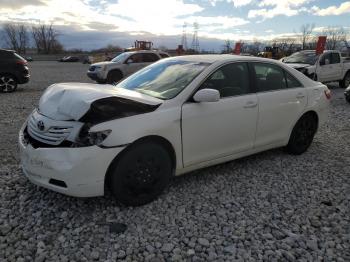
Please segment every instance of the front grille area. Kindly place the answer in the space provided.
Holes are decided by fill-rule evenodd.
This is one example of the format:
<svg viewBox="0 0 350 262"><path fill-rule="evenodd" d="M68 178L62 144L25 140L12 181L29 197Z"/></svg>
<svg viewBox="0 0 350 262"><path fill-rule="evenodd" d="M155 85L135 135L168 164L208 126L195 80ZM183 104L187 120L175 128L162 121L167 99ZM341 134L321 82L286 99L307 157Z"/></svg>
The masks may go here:
<svg viewBox="0 0 350 262"><path fill-rule="evenodd" d="M28 122L27 129L29 136L36 140L45 144L54 145L58 145L60 144L69 136L73 129L73 126L59 126L61 127L55 126L45 127L40 130L38 126L38 120L34 118L33 114L29 119Z"/></svg>

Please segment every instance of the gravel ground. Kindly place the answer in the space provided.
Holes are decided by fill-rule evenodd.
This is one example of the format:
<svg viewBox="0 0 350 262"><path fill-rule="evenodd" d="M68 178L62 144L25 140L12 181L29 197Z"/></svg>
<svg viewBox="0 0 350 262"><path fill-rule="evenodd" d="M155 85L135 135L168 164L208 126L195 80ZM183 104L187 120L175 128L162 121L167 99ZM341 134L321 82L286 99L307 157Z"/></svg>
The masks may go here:
<svg viewBox="0 0 350 262"><path fill-rule="evenodd" d="M60 64L56 62L32 62L31 66L32 76L30 83L19 87L18 93L0 94L0 128L1 132L0 187L0 261L114 261L118 260L133 261L325 261L350 261L350 174L349 170L350 154L350 105L345 102L340 88L333 89L330 119L317 135L309 151L300 156L290 156L279 149L266 152L228 163L208 168L174 179L173 183L159 199L145 206L134 208L128 208L118 205L110 195L98 198L80 199L69 197L32 185L23 175L19 167L17 147L17 133L25 118L37 103L42 91L51 83L66 81L89 81L85 74L87 66L80 64ZM116 232L119 222L127 226L126 231L121 233Z"/></svg>

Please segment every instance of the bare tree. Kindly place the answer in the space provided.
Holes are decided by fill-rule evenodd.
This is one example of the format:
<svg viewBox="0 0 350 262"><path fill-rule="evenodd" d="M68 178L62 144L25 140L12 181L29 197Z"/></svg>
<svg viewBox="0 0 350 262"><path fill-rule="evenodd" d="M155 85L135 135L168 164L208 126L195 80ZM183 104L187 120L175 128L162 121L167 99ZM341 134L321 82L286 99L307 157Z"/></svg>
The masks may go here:
<svg viewBox="0 0 350 262"><path fill-rule="evenodd" d="M253 55L258 55L263 44L259 41L257 39L253 39L253 41L251 45L250 46L250 53Z"/></svg>
<svg viewBox="0 0 350 262"><path fill-rule="evenodd" d="M230 53L232 52L232 48L231 41L229 40L225 40L222 51L222 53L227 53L225 54Z"/></svg>
<svg viewBox="0 0 350 262"><path fill-rule="evenodd" d="M3 29L5 33L5 40L8 47L20 53L25 54L29 43L28 32L27 27L23 24L13 24L8 23L3 26Z"/></svg>
<svg viewBox="0 0 350 262"><path fill-rule="evenodd" d="M296 49L296 40L298 40L294 37L284 37L282 38L275 39L273 40L274 44L273 45L278 47L283 54L286 55L291 55Z"/></svg>
<svg viewBox="0 0 350 262"><path fill-rule="evenodd" d="M307 44L310 38L315 27L315 24L305 24L301 26L300 31L301 33L300 38L302 46L302 48L304 51L307 47Z"/></svg>
<svg viewBox="0 0 350 262"><path fill-rule="evenodd" d="M346 40L346 33L343 27L327 27L323 32L323 34L327 36L326 47L326 48L330 50L341 49L342 46Z"/></svg>
<svg viewBox="0 0 350 262"><path fill-rule="evenodd" d="M32 25L32 36L38 53L46 53L44 54L56 53L60 52L64 49L62 45L58 40L59 32L54 29L52 24L48 25L42 24L36 26Z"/></svg>
<svg viewBox="0 0 350 262"><path fill-rule="evenodd" d="M25 54L29 43L28 30L26 25L22 24L20 25L18 25L18 34L19 48L19 52Z"/></svg>

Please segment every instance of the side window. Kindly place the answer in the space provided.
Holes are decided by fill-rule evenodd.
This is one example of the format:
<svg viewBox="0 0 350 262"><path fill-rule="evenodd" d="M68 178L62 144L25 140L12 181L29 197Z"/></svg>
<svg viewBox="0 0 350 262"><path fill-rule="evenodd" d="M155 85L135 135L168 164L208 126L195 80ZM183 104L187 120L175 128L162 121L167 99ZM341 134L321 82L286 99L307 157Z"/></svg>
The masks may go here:
<svg viewBox="0 0 350 262"><path fill-rule="evenodd" d="M255 72L256 78L256 84L259 92L263 92L277 90L284 89L287 87L284 72L279 66L265 63L253 63L253 67Z"/></svg>
<svg viewBox="0 0 350 262"><path fill-rule="evenodd" d="M154 62L158 60L159 60L159 58L156 54L152 53L144 53L142 54L143 60L143 62Z"/></svg>
<svg viewBox="0 0 350 262"><path fill-rule="evenodd" d="M141 54L136 54L132 55L128 58L126 62L129 63L142 63L142 58Z"/></svg>
<svg viewBox="0 0 350 262"><path fill-rule="evenodd" d="M341 63L340 62L340 57L338 53L331 53L331 64Z"/></svg>
<svg viewBox="0 0 350 262"><path fill-rule="evenodd" d="M329 53L325 53L327 54L324 54L320 61L320 65L326 65L326 62L324 61L328 60L330 64L331 62L331 54Z"/></svg>
<svg viewBox="0 0 350 262"><path fill-rule="evenodd" d="M164 53L163 53L158 54L162 57L160 58L167 58L170 56Z"/></svg>
<svg viewBox="0 0 350 262"><path fill-rule="evenodd" d="M217 89L220 93L220 97L227 97L241 95L245 94L250 93L249 78L248 68L246 63L234 63L225 65L216 71L201 85L201 89L206 88Z"/></svg>
<svg viewBox="0 0 350 262"><path fill-rule="evenodd" d="M296 78L286 71L285 72L287 84L287 87L290 88L294 88L301 87L303 86Z"/></svg>

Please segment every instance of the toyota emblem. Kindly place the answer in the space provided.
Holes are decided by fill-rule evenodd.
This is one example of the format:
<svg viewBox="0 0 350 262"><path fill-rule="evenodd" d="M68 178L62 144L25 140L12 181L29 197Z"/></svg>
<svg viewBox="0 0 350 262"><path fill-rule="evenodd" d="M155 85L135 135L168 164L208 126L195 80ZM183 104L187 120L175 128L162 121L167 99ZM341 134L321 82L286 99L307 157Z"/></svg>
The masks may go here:
<svg viewBox="0 0 350 262"><path fill-rule="evenodd" d="M37 126L40 131L43 131L45 128L44 122L40 120L40 121L37 122Z"/></svg>

